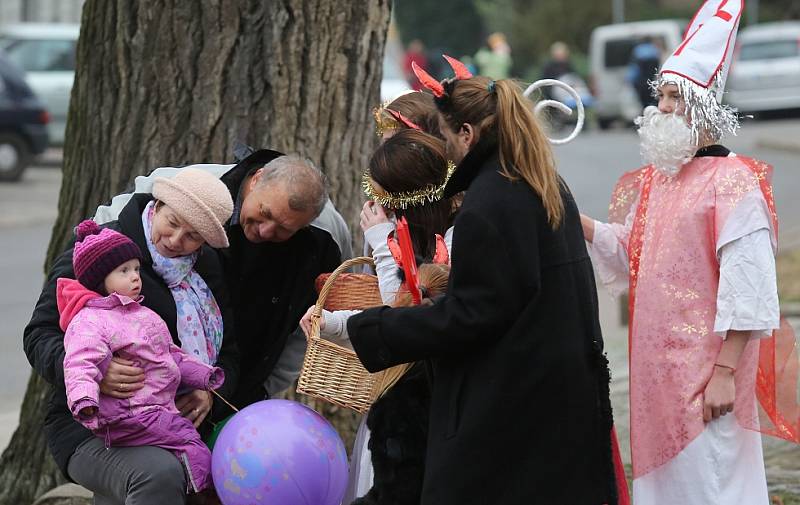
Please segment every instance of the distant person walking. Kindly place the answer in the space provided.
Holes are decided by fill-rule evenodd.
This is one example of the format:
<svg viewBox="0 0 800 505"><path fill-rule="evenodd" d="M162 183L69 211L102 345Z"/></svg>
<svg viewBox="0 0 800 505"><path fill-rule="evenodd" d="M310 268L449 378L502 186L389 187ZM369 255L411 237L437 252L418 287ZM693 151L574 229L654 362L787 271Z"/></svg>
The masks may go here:
<svg viewBox="0 0 800 505"><path fill-rule="evenodd" d="M412 64L415 63L422 68L428 68L428 63L427 58L425 55L425 45L418 39L414 39L409 44L404 57L403 66L404 77L411 87L413 89L417 91L421 90L421 86L414 74L412 68Z"/></svg>
<svg viewBox="0 0 800 505"><path fill-rule="evenodd" d="M566 43L558 41L552 44L550 48L550 58L545 64L542 70L542 79L559 79L565 75L575 73L574 68L570 60L570 50ZM542 89L544 98L553 99L551 88L546 87Z"/></svg>
<svg viewBox="0 0 800 505"><path fill-rule="evenodd" d="M487 39L487 46L480 49L476 54L474 58L474 62L478 69L480 74L497 80L509 78L512 64L511 53L511 49L504 34L498 32L490 35Z"/></svg>
<svg viewBox="0 0 800 505"><path fill-rule="evenodd" d="M565 74L571 73L575 71L570 60L570 50L566 43L558 41L552 44L550 48L550 58L543 67L542 74L542 79L556 79Z"/></svg>
<svg viewBox="0 0 800 505"><path fill-rule="evenodd" d="M628 82L634 89L641 105L644 108L651 105L658 105L650 86L649 82L658 73L661 62L661 51L654 38L649 36L643 38L633 49L626 78Z"/></svg>

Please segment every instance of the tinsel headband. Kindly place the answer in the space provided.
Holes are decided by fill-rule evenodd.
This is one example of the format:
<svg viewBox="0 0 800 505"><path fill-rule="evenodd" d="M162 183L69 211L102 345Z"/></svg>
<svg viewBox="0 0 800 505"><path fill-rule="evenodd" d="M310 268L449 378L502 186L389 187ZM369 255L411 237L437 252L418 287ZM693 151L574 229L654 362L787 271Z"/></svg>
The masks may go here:
<svg viewBox="0 0 800 505"><path fill-rule="evenodd" d="M667 72L662 72L650 83L653 94L657 95L658 90L661 86L671 84L677 86L679 94L685 105L685 114L692 134L692 141L696 146L708 138L715 142L727 135L735 134L740 126L737 111L727 104L720 104L717 99L719 91L718 81L716 78L709 87L702 86L683 76Z"/></svg>
<svg viewBox="0 0 800 505"><path fill-rule="evenodd" d="M387 103L383 105L375 108L373 112L376 125L376 133L378 137L382 137L385 131L388 130L396 129L402 125L408 128L421 131L420 127L401 113L387 107Z"/></svg>
<svg viewBox="0 0 800 505"><path fill-rule="evenodd" d="M388 192L376 189L373 180L367 170L362 176L362 187L366 195L372 200L387 208L394 209L405 209L410 206L426 205L426 203L441 200L444 194L445 187L450 179L455 170L455 165L452 161L448 161L446 174L444 179L440 185L429 185L424 188L412 191L392 192Z"/></svg>

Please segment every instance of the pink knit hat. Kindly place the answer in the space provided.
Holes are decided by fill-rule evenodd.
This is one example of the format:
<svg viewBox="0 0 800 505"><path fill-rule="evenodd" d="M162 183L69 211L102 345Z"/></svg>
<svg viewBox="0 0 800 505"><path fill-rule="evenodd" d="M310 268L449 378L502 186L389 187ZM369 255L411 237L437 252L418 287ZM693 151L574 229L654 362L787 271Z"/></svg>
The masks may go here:
<svg viewBox="0 0 800 505"><path fill-rule="evenodd" d="M233 211L233 202L229 191L223 182L210 173L199 169L187 168L182 170L172 178L157 177L154 181L152 195L167 205L198 232L211 247L218 248L228 247L229 243L223 224L229 220Z"/></svg>
<svg viewBox="0 0 800 505"><path fill-rule="evenodd" d="M88 289L96 291L101 287L107 275L119 266L127 261L135 258L141 260L142 256L140 249L133 241L124 235L109 228L101 229L93 220L85 220L78 225L75 231L77 239L73 249L73 267L76 278L82 285Z"/></svg>

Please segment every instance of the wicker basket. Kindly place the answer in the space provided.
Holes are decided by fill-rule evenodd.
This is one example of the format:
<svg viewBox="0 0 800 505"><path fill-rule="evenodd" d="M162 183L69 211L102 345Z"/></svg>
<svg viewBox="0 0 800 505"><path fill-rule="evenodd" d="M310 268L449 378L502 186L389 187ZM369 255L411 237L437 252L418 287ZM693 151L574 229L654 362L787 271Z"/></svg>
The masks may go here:
<svg viewBox="0 0 800 505"><path fill-rule="evenodd" d="M364 308L381 304L376 277L358 274L347 274L343 272L354 265L374 264L370 257L361 257L346 261L341 265L327 278L320 292L314 311L316 317L312 317L312 326L302 369L298 382L297 392L321 399L363 413L368 411L372 403L400 378L409 365L401 365L374 374L367 371L363 366L354 351L320 338L319 319L323 307L332 307L326 302L329 297L335 298L338 304L334 310ZM341 306L342 300L353 302L351 306ZM350 288L355 292L356 296L346 293ZM372 288L362 289L371 282ZM350 281L337 282L339 278ZM377 298L373 297L377 291Z"/></svg>
<svg viewBox="0 0 800 505"><path fill-rule="evenodd" d="M328 311L345 310L358 310L383 305L376 275L342 272L334 278L333 283L324 300L323 308ZM322 293L325 284L332 275L327 273L319 276L316 281L317 292Z"/></svg>

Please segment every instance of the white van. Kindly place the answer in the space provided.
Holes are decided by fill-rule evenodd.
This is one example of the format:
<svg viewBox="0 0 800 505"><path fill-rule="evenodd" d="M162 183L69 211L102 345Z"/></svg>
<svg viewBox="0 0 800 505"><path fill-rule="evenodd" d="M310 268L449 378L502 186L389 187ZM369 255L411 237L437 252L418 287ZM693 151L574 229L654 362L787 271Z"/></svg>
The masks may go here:
<svg viewBox="0 0 800 505"><path fill-rule="evenodd" d="M594 108L599 126L606 130L616 119L629 123L641 113L641 105L633 88L625 79L631 59L633 48L648 36L662 49L661 62L681 43L687 21L673 20L644 21L600 26L594 29L591 35L589 53L591 78L595 97Z"/></svg>

